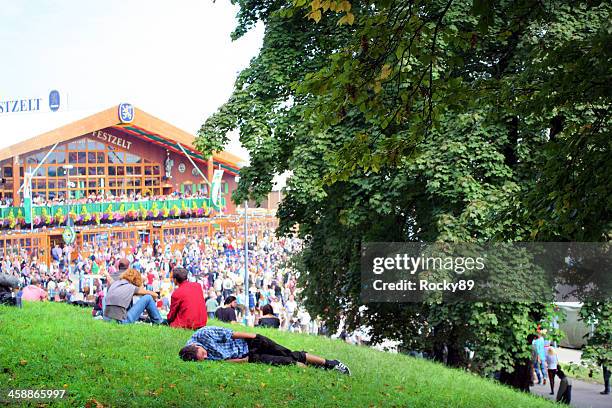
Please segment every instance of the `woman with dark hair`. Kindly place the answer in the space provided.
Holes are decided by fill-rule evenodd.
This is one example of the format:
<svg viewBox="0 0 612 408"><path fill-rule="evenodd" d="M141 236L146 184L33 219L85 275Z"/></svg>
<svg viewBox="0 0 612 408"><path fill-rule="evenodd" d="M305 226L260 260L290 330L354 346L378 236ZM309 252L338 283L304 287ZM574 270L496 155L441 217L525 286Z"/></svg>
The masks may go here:
<svg viewBox="0 0 612 408"><path fill-rule="evenodd" d="M258 318L258 323L257 321L256 326L262 327L279 328L280 326L280 319L273 314L273 309L271 305L267 304L262 307L262 316Z"/></svg>
<svg viewBox="0 0 612 408"><path fill-rule="evenodd" d="M163 320L156 306L157 293L144 289L142 278L139 272L134 269L129 269L121 275L119 280L113 282L110 286L104 299L105 305L103 314L105 320L115 320L121 323L133 323L137 321L145 309L148 313L149 317L153 323L160 324ZM140 295L141 297L136 303L132 303L132 299L134 295Z"/></svg>

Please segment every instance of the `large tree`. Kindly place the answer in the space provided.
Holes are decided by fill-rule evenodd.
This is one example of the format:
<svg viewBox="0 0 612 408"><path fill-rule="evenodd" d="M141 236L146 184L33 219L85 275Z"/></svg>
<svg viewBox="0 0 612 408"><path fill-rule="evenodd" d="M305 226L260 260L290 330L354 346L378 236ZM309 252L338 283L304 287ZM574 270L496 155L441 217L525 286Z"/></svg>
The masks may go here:
<svg viewBox="0 0 612 408"><path fill-rule="evenodd" d="M327 319L332 328L343 318L351 329L363 325L372 328L373 341L395 337L407 348L427 350L437 355L447 348L449 365L466 366L463 349L467 345L477 353L471 368L483 373L495 371L509 372L523 364L530 353L526 338L550 313L545 298L542 303L466 303L453 306L432 301L419 304L368 303L365 308L360 301L360 244L377 241L432 241L465 242L541 240L609 240L611 228L610 209L611 188L610 163L610 87L610 5L605 2L533 1L432 1L234 0L240 7L235 38L262 20L266 27L262 50L238 77L232 97L203 125L196 143L205 154L223 148L229 130L239 129L241 142L251 153L251 165L241 170L241 180L234 197L237 202L249 197L260 201L271 188L273 175L290 171L285 198L279 210L281 235L297 224L307 245L295 265L300 271L304 299L310 311Z"/></svg>

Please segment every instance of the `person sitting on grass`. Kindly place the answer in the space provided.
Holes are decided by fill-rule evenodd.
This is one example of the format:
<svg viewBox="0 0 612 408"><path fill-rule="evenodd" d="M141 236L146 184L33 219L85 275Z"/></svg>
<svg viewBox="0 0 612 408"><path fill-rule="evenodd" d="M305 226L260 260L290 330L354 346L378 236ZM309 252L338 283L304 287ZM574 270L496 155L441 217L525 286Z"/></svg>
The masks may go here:
<svg viewBox="0 0 612 408"><path fill-rule="evenodd" d="M216 309L215 316L216 318L224 322L231 323L238 323L237 320L235 309L237 307L236 296L228 296L224 302L224 307L220 307Z"/></svg>
<svg viewBox="0 0 612 408"><path fill-rule="evenodd" d="M143 286L142 278L139 272L133 269L129 269L121 275L119 280L113 282L110 286L105 297L105 306L103 314L105 320L115 320L124 324L137 322L145 309L148 313L149 317L152 323L159 324L163 321L154 301L158 295L154 292L145 290ZM132 299L134 295L138 295L142 296L136 303L132 304Z"/></svg>
<svg viewBox="0 0 612 408"><path fill-rule="evenodd" d="M261 327L280 328L280 322L279 318L274 315L272 306L268 304L262 307L262 316L258 318L257 323L254 325Z"/></svg>
<svg viewBox="0 0 612 408"><path fill-rule="evenodd" d="M178 328L197 329L206 326L207 320L207 314L206 307L201 286L197 283L188 281L188 270L178 267L172 271L174 282L178 287L172 294L170 310L167 316L167 322L172 327Z"/></svg>
<svg viewBox="0 0 612 408"><path fill-rule="evenodd" d="M47 292L43 289L41 283L36 278L32 278L30 283L31 284L23 288L22 295L22 301L46 301L48 296Z"/></svg>
<svg viewBox="0 0 612 408"><path fill-rule="evenodd" d="M17 306L17 301L14 292L19 289L20 283L16 277L0 272L0 304L6 305Z"/></svg>
<svg viewBox="0 0 612 408"><path fill-rule="evenodd" d="M196 331L179 352L179 356L185 361L223 360L231 362L241 363L245 362L278 365L285 365L296 364L300 366L311 365L326 369L332 369L350 376L350 370L346 365L337 360L330 360L302 351L292 351L264 336L255 333L235 332L226 328L211 326L207 326Z"/></svg>

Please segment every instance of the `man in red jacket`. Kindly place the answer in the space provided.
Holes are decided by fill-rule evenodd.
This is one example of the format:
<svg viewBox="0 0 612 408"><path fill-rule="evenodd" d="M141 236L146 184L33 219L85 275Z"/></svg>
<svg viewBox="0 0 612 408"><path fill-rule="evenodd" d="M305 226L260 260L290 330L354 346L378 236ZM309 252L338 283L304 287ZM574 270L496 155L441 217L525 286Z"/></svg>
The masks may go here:
<svg viewBox="0 0 612 408"><path fill-rule="evenodd" d="M172 327L189 329L194 330L206 326L207 320L207 312L202 287L197 283L188 281L188 271L183 268L175 268L173 271L173 281L179 287L172 292L170 310L167 316L167 322Z"/></svg>

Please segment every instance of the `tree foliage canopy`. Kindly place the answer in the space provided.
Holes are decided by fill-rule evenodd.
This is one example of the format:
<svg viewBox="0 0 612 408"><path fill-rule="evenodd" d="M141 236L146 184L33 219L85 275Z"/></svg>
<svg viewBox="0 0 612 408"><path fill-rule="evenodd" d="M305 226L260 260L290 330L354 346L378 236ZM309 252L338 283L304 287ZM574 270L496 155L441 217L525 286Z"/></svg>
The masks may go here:
<svg viewBox="0 0 612 408"><path fill-rule="evenodd" d="M472 368L478 371L510 370L530 353L525 338L550 311L546 298L539 304L517 302L509 304L368 304L365 309L360 302L360 246L369 241L435 241L464 242L545 240L554 241L609 241L612 236L612 197L610 113L612 31L609 1L370 0L366 1L326 0L231 0L240 6L236 39L262 20L266 27L261 51L238 77L232 97L201 128L196 144L205 153L223 149L229 131L239 129L241 142L251 155L250 165L241 170L241 180L233 198L238 202L248 197L260 200L271 190L273 175L290 171L285 198L278 212L281 222L279 233L288 233L296 223L307 244L296 264L300 270L306 304L313 313L326 316L332 327L342 319L351 327L367 326L373 329L374 339L398 338L405 347L437 351L446 346L451 364L463 365L463 347L467 345L477 353ZM596 301L590 311L609 310ZM612 335L608 325L598 344Z"/></svg>

